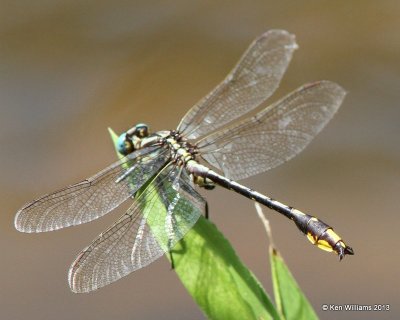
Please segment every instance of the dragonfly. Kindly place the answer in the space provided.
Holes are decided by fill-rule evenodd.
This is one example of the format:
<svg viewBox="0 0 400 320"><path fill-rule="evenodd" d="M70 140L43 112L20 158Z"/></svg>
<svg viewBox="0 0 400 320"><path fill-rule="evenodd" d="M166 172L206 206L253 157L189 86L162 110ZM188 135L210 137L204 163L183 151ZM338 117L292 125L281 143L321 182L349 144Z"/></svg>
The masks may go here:
<svg viewBox="0 0 400 320"><path fill-rule="evenodd" d="M176 129L151 133L147 124L140 123L118 136L117 147L121 159L90 178L43 196L27 204L18 211L15 218L15 226L17 230L28 233L45 232L86 223L105 215L127 200L131 200L132 204L126 212L77 256L70 268L68 278L72 292L89 292L109 284L153 262L171 250L195 224L200 216L207 213L207 202L196 188L212 189L217 185L236 192L273 210L292 220L300 231L305 234L312 243L324 250L336 253L341 258L355 253L330 226L317 218L244 186L236 181L262 173L287 161L302 151L330 120L341 105L346 93L338 84L328 81L319 81L304 85L276 102L251 115L247 114L264 103L278 87L297 46L294 35L284 30L270 30L255 39L233 69L217 87L192 107L183 118Z"/></svg>

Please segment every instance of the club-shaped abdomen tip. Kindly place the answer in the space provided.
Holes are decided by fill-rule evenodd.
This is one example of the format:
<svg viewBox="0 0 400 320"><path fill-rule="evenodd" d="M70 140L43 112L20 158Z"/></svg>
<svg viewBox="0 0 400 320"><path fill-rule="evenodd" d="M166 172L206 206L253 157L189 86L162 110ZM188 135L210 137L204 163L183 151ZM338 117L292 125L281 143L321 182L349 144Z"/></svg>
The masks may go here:
<svg viewBox="0 0 400 320"><path fill-rule="evenodd" d="M354 253L353 249L345 244L341 237L328 225L322 221L314 217L308 219L305 230L308 240L322 250L330 252L335 252L338 256L341 261L345 255L353 255Z"/></svg>
<svg viewBox="0 0 400 320"><path fill-rule="evenodd" d="M334 251L338 254L340 262L346 255L354 255L354 250L350 247L345 244L341 239L339 242L337 242L334 248Z"/></svg>
<svg viewBox="0 0 400 320"><path fill-rule="evenodd" d="M354 253L353 249L345 244L345 243L337 233L333 231L334 230L330 227L324 231L320 236L316 242L315 244L321 249L328 251L333 251L338 255L340 260L342 260L345 256L346 255L353 255Z"/></svg>

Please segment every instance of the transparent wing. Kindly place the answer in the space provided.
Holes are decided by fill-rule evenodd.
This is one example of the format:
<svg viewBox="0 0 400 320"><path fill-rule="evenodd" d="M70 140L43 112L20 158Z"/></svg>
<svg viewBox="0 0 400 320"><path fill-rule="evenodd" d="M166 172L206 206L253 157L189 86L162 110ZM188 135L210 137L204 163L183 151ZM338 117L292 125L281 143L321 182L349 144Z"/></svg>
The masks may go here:
<svg viewBox="0 0 400 320"><path fill-rule="evenodd" d="M139 150L131 154L88 179L55 192L44 196L26 205L17 212L15 219L15 225L16 229L22 232L41 232L50 231L91 221L100 217L107 213L119 205L131 196L169 160L169 154L168 150L162 148L158 147L150 147Z"/></svg>
<svg viewBox="0 0 400 320"><path fill-rule="evenodd" d="M295 41L295 36L283 30L272 30L263 34L253 42L241 58L239 62L223 81L211 92L190 109L181 121L177 129L189 139L196 139L207 134L250 111L268 98L276 89L291 59L293 51L298 47Z"/></svg>
<svg viewBox="0 0 400 320"><path fill-rule="evenodd" d="M146 266L160 257L174 246L196 222L205 209L205 200L194 190L187 172L171 165L163 169L160 173L135 200L134 204L128 210L116 223L103 233L88 247L79 254L69 271L69 283L72 291L80 293L92 291L111 283L138 269Z"/></svg>
<svg viewBox="0 0 400 320"><path fill-rule="evenodd" d="M333 116L340 106L345 96L345 91L337 84L327 81L321 81L306 85L291 93L276 103L261 111L253 117L228 127L205 138L198 142L199 151L204 159L217 168L223 171L226 176L235 180L243 179L268 170L290 159L303 150L308 144L323 128Z"/></svg>

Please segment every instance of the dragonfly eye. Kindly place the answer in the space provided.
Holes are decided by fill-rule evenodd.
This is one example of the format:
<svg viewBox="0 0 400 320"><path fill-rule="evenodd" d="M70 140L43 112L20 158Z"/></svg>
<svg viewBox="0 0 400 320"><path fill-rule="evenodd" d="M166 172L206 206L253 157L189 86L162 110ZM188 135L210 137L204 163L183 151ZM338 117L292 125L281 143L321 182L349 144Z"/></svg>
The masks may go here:
<svg viewBox="0 0 400 320"><path fill-rule="evenodd" d="M132 141L130 137L125 133L124 133L120 135L117 142L117 148L119 153L123 155L127 155L133 152L134 150L133 142Z"/></svg>
<svg viewBox="0 0 400 320"><path fill-rule="evenodd" d="M143 138L148 136L149 134L148 125L142 123L135 125L135 135L140 138Z"/></svg>

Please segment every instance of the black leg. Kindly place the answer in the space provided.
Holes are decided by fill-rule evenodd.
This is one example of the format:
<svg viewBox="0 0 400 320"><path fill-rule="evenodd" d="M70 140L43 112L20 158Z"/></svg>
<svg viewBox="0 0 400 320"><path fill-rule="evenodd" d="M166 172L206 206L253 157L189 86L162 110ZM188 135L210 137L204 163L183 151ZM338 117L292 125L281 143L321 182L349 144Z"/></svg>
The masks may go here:
<svg viewBox="0 0 400 320"><path fill-rule="evenodd" d="M172 251L169 251L170 260L171 266L171 270L174 270L175 267L174 262Z"/></svg>
<svg viewBox="0 0 400 320"><path fill-rule="evenodd" d="M206 202L205 207L205 217L208 221L209 217L209 211L208 202Z"/></svg>

